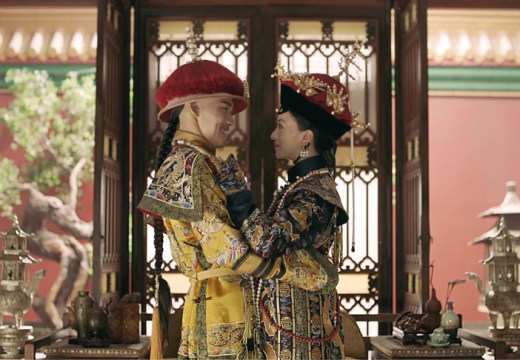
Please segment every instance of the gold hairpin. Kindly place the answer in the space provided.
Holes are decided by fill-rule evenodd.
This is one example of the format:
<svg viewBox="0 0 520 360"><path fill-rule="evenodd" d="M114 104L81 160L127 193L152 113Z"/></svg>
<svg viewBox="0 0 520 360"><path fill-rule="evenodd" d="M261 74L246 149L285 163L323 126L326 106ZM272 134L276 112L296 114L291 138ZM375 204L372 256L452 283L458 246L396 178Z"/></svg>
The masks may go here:
<svg viewBox="0 0 520 360"><path fill-rule="evenodd" d="M366 57L361 51L364 46L368 40L366 39L360 41L356 41L349 50L345 53L345 56L340 59L339 63L340 71L338 77L345 73L349 77L354 80L356 79L351 75L350 76L349 67L352 66L356 67L360 71L362 70L354 61L357 56L359 56L366 60Z"/></svg>
<svg viewBox="0 0 520 360"><path fill-rule="evenodd" d="M359 118L360 112L354 111L351 112L352 121L351 128L355 130L363 130L367 129L370 125L370 123L366 122L365 123L361 123L357 120L358 116Z"/></svg>
<svg viewBox="0 0 520 360"><path fill-rule="evenodd" d="M336 76L340 77L342 74L346 74L348 78L355 80L355 78L351 75L349 70L350 66L355 66L358 70L363 71L355 62L355 58L358 56L365 60L368 58L362 53L363 46L364 47L368 40L367 38L363 40L354 42L349 50L347 50L343 57L339 60L340 73ZM353 110L350 103L350 98L348 105L351 111L352 122L351 127L354 130L363 130L367 129L371 124L367 122L363 123L356 121L360 114L359 112Z"/></svg>
<svg viewBox="0 0 520 360"><path fill-rule="evenodd" d="M186 43L187 51L191 58L191 62L195 62L200 60L200 57L198 51L198 47L196 44L196 38L194 34L193 29L190 27L186 27L186 31L187 35Z"/></svg>
<svg viewBox="0 0 520 360"><path fill-rule="evenodd" d="M337 89L335 85L332 87L307 73L294 73L285 71L279 59L274 69L275 71L271 76L272 78L277 77L283 81L293 81L297 87L297 91L303 93L308 97L313 96L321 92L326 92L326 104L334 110L330 111L332 115L341 114L345 111L348 97L348 93L344 93L343 88Z"/></svg>

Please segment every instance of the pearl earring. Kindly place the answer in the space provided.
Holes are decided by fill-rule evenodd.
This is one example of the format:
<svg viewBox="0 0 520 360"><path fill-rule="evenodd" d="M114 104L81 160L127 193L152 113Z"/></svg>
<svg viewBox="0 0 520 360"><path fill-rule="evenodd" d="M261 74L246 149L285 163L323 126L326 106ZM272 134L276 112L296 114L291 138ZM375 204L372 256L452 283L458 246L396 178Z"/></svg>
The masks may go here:
<svg viewBox="0 0 520 360"><path fill-rule="evenodd" d="M309 154L308 149L310 145L309 143L304 145L300 152L300 158L304 158L308 157Z"/></svg>

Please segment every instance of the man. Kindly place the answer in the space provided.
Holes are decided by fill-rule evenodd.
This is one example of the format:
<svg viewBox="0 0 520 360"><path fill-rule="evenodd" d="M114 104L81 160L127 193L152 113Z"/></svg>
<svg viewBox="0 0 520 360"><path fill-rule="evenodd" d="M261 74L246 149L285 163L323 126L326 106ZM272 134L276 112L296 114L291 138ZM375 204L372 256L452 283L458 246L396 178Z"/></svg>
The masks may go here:
<svg viewBox="0 0 520 360"><path fill-rule="evenodd" d="M216 182L216 178L222 162L215 155L216 148L226 145L229 133L234 121L233 116L248 107L248 100L244 93L244 85L236 75L216 62L201 60L183 65L173 72L157 91L156 99L161 109L158 115L159 120L170 122L159 151L157 172L139 205L139 209L155 218L156 273L159 279L162 262L162 231L166 232L170 240L173 257L182 273L189 277L191 285L184 306L182 331L179 358L202 359L230 359L245 356L246 352L254 350L251 331L251 319L260 317L253 306L251 283L239 275L246 274L265 279L279 279L297 287L312 291L336 285L338 278L336 270L325 262L318 263L307 251L301 250L279 257L264 259L255 254L232 223L226 205L226 198ZM159 295L159 307L167 317L170 301ZM162 324L163 334L167 325Z"/></svg>

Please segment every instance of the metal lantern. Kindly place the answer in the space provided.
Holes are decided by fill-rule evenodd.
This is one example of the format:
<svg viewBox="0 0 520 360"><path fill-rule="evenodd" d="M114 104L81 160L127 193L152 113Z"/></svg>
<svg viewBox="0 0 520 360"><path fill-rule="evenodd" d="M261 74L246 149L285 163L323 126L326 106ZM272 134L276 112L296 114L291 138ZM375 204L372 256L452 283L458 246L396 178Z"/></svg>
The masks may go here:
<svg viewBox="0 0 520 360"><path fill-rule="evenodd" d="M497 217L496 223L492 228L476 238L469 242L471 245L480 244L485 244L485 256L490 257L491 249L492 239L499 235L500 228L499 223L502 217L510 234L517 239L512 246L515 252L520 255L520 199L516 192L516 182L512 181L508 181L506 184L506 193L501 204L493 206L479 214L480 218ZM484 304L484 298L482 298L479 304L479 311L488 312L488 310ZM488 285L493 275L490 272L490 267L486 267L486 277ZM490 290L489 285L486 290Z"/></svg>
<svg viewBox="0 0 520 360"><path fill-rule="evenodd" d="M484 299L486 310L489 314L491 325L490 331L492 336L505 341L510 345L520 345L520 294L518 290L519 282L519 267L520 259L518 255L520 251L520 199L516 192L516 184L513 180L506 183L506 194L501 204L494 206L479 214L480 217L497 217L497 225L470 243L473 244L482 243L486 245L487 258L482 261L486 268L487 286L483 286L476 273L467 273L468 277L475 280L478 288ZM502 325L499 324L498 320L502 320ZM480 308L484 308L481 304Z"/></svg>
<svg viewBox="0 0 520 360"><path fill-rule="evenodd" d="M33 299L33 295L37 289L39 281L44 275L45 271L41 270L36 273L30 281L28 281L28 272L25 266L35 263L37 260L31 257L27 250L27 241L31 234L27 234L20 228L17 217L13 216L11 231L0 233L0 345L6 354L0 354L0 356L7 356L11 358L20 356L19 350L27 339L31 336L32 330L32 326L23 326L23 314L30 308ZM8 325L3 325L3 317L7 315L14 316L14 324Z"/></svg>
<svg viewBox="0 0 520 360"><path fill-rule="evenodd" d="M491 288L495 293L500 292L506 292L517 293L518 281L518 265L520 261L517 254L514 249L516 238L507 230L505 219L502 217L497 228L498 234L491 239L491 255L482 262L488 267L489 281ZM520 309L520 301L519 303L519 311Z"/></svg>
<svg viewBox="0 0 520 360"><path fill-rule="evenodd" d="M498 233L498 223L500 218L503 217L505 221L505 224L509 232L516 238L520 239L520 199L516 192L516 182L512 181L506 182L506 193L504 199L501 204L492 207L479 214L479 217L483 218L488 217L497 217L497 223L489 230L470 242L472 244L484 243L487 247L487 254L489 254L489 247L491 243L491 238L495 237ZM516 252L520 255L520 240L515 243Z"/></svg>
<svg viewBox="0 0 520 360"><path fill-rule="evenodd" d="M514 245L517 240L508 230L506 226L505 219L502 217L497 228L497 235L491 238L491 251L489 257L482 261L487 268L489 291L484 287L479 277L474 273L465 273L469 278L476 281L479 292L484 296L492 327L492 333L499 336L518 337L519 322L520 316L520 293L517 288L519 284L518 278L519 274L518 266L520 259L514 249ZM498 325L499 315L503 323L502 329Z"/></svg>

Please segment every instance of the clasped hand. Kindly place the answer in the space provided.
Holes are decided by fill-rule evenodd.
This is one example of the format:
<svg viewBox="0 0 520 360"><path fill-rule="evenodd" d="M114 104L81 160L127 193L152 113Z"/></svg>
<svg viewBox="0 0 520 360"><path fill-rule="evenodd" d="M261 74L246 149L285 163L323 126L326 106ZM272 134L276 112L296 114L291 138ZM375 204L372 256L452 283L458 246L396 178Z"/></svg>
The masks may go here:
<svg viewBox="0 0 520 360"><path fill-rule="evenodd" d="M217 175L217 181L220 187L226 196L229 196L241 191L245 190L249 190L244 174L235 158L233 154L230 154L226 160L222 161L220 171Z"/></svg>

